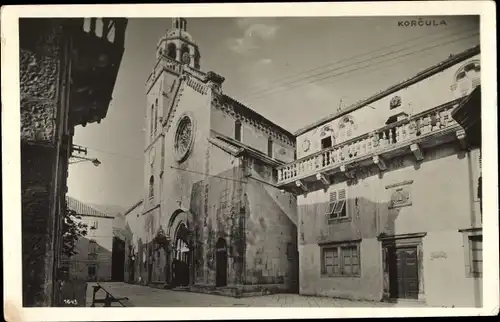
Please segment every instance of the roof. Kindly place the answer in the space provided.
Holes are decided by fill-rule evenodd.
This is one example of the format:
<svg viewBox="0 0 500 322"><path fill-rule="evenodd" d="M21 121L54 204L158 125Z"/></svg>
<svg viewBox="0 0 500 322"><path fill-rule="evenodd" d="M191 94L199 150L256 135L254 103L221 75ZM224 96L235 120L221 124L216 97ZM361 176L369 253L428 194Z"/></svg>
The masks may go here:
<svg viewBox="0 0 500 322"><path fill-rule="evenodd" d="M290 132L258 113L254 110L244 105L244 104L229 96L222 93L219 98L221 104L228 104L234 108L235 112L272 127L276 128L279 131L294 143L295 141L295 136Z"/></svg>
<svg viewBox="0 0 500 322"><path fill-rule="evenodd" d="M114 216L101 212L98 210L74 198L67 196L66 195L66 200L67 206L69 209L74 211L78 214L84 216L89 216L105 218L114 218Z"/></svg>
<svg viewBox="0 0 500 322"><path fill-rule="evenodd" d="M124 216L128 215L131 211L138 207L139 205L143 203L143 199L141 199L138 201L132 206L124 212Z"/></svg>
<svg viewBox="0 0 500 322"><path fill-rule="evenodd" d="M390 87L352 105L338 112L332 114L296 131L294 134L297 136L302 134L314 128L322 125L334 119L361 108L371 103L389 95L399 90L414 84L420 81L438 73L458 63L474 56L480 53L480 46L476 46L457 54L451 56L447 59L420 72L414 76Z"/></svg>
<svg viewBox="0 0 500 322"><path fill-rule="evenodd" d="M227 151L223 145L225 142L227 145L231 145L237 148L234 152L237 156L238 154L243 153L255 159L261 160L261 161L271 165L276 166L283 165L285 162L271 158L262 152L251 147L241 142L221 134L216 134L214 138L210 138L209 141L220 148Z"/></svg>

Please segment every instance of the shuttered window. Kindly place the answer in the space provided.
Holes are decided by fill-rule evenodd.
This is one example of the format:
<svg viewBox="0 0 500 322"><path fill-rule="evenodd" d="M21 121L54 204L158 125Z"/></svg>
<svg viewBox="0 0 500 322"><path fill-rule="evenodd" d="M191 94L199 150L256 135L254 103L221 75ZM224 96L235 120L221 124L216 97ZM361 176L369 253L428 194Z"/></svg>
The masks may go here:
<svg viewBox="0 0 500 322"><path fill-rule="evenodd" d="M347 218L348 216L346 202L347 204L347 194L346 189L339 189L330 193L330 198L327 211L328 218L329 222L334 221L338 219Z"/></svg>
<svg viewBox="0 0 500 322"><path fill-rule="evenodd" d="M359 245L358 243L356 244L330 245L322 247L322 259L321 274L325 276L353 276L355 277L360 275Z"/></svg>

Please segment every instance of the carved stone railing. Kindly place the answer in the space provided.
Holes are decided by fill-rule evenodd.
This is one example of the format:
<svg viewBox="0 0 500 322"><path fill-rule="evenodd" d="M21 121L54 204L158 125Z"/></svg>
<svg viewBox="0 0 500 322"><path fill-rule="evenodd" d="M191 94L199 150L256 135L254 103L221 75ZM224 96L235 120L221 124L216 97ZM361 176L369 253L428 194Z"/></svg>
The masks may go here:
<svg viewBox="0 0 500 322"><path fill-rule="evenodd" d="M120 18L83 18L83 31L94 35L100 38L105 39L109 42L119 46L123 47L124 44L126 24L126 19Z"/></svg>
<svg viewBox="0 0 500 322"><path fill-rule="evenodd" d="M451 112L457 104L457 100L388 125L373 132L362 135L320 151L283 166L277 168L278 176L277 184L282 185L314 175L339 168L351 162L358 162L367 158L372 158L375 163L379 162L379 156L389 151L410 146L414 143L424 141L429 138L438 136L462 128L451 118Z"/></svg>

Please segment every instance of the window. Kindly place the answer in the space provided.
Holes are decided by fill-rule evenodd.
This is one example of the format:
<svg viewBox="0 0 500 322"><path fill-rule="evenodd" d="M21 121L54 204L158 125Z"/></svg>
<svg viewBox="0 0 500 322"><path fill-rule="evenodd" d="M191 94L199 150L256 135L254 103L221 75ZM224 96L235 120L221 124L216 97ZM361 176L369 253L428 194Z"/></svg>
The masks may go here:
<svg viewBox="0 0 500 322"><path fill-rule="evenodd" d="M153 137L154 125L154 117L153 119L154 113L154 104L152 104L151 107L150 124L150 136Z"/></svg>
<svg viewBox="0 0 500 322"><path fill-rule="evenodd" d="M176 59L177 53L176 45L173 43L169 43L167 46L167 56L173 59Z"/></svg>
<svg viewBox="0 0 500 322"><path fill-rule="evenodd" d="M273 156L273 142L271 138L269 138L268 141L268 156L272 158Z"/></svg>
<svg viewBox="0 0 500 322"><path fill-rule="evenodd" d="M158 115L158 100L157 98L155 102L154 113L154 132L156 135L157 131Z"/></svg>
<svg viewBox="0 0 500 322"><path fill-rule="evenodd" d="M92 264L91 264L87 266L88 270L88 278L91 279L95 279L97 275L97 269L96 265Z"/></svg>
<svg viewBox="0 0 500 322"><path fill-rule="evenodd" d="M153 199L154 195L154 176L151 176L149 182L149 199Z"/></svg>
<svg viewBox="0 0 500 322"><path fill-rule="evenodd" d="M474 277L482 277L482 269L483 265L482 256L482 235L473 235L468 237L469 241L470 259L470 275Z"/></svg>
<svg viewBox="0 0 500 322"><path fill-rule="evenodd" d="M321 274L324 276L360 276L359 245L357 244L348 244L346 245L330 245L322 248L322 257Z"/></svg>
<svg viewBox="0 0 500 322"><path fill-rule="evenodd" d="M235 124L235 140L240 141L241 141L242 132L242 128L241 123L240 121L236 121Z"/></svg>
<svg viewBox="0 0 500 322"><path fill-rule="evenodd" d="M329 135L329 137L323 138L321 141L321 148L324 149L328 148L332 146L332 139Z"/></svg>
<svg viewBox="0 0 500 322"><path fill-rule="evenodd" d="M95 240L91 239L89 242L89 246L88 253L91 254L96 254L97 252L97 244Z"/></svg>
<svg viewBox="0 0 500 322"><path fill-rule="evenodd" d="M336 220L349 217L348 216L346 202L347 202L346 189L341 189L336 191L332 191L330 194L330 199L327 210L327 214L329 223Z"/></svg>

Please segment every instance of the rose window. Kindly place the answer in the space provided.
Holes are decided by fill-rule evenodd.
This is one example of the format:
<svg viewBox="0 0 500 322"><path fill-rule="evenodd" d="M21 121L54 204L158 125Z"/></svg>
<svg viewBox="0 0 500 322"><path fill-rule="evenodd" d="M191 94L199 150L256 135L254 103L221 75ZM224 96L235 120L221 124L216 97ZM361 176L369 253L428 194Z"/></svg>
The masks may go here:
<svg viewBox="0 0 500 322"><path fill-rule="evenodd" d="M184 161L191 149L193 142L193 123L190 117L185 116L180 119L178 124L176 134L175 132L174 150L176 157L177 161L180 162Z"/></svg>

